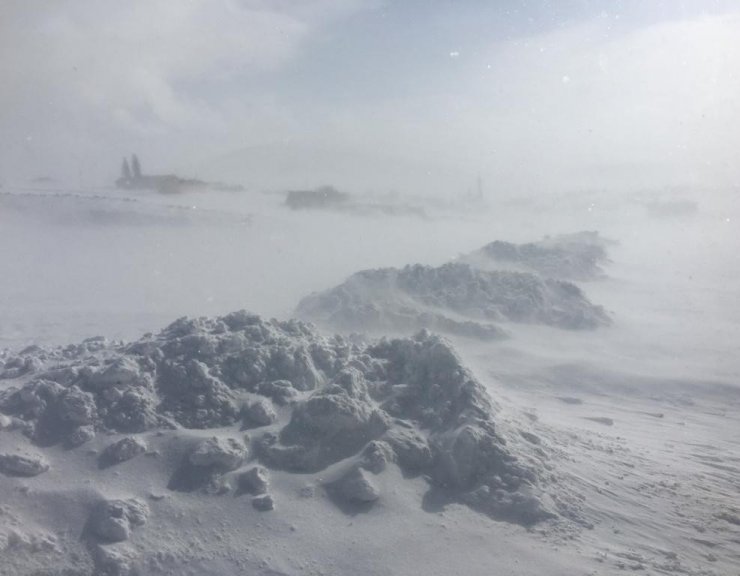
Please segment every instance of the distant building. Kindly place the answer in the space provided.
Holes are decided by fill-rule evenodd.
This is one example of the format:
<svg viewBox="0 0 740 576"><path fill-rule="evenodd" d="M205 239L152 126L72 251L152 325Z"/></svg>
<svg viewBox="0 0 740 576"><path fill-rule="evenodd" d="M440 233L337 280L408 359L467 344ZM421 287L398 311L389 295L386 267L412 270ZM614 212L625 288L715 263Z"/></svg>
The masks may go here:
<svg viewBox="0 0 740 576"><path fill-rule="evenodd" d="M330 186L324 186L311 190L296 190L288 192L285 201L286 205L292 209L323 209L340 206L350 199L349 194L341 192Z"/></svg>
<svg viewBox="0 0 740 576"><path fill-rule="evenodd" d="M175 193L180 192L187 188L202 187L208 186L205 182L194 179L183 179L173 174L161 175L146 175L142 173L140 161L135 153L131 157L130 165L126 158L123 159L121 170L121 175L115 182L117 188L140 190L155 190L162 193Z"/></svg>

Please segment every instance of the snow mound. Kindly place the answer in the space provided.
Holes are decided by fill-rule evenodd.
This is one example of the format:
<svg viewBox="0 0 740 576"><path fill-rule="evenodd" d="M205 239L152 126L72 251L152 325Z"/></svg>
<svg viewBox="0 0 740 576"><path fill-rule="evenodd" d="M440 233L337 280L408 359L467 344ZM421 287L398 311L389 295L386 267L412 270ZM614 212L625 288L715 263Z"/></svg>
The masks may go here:
<svg viewBox="0 0 740 576"><path fill-rule="evenodd" d="M147 446L145 442L139 438L133 437L125 437L110 445L104 450L100 457L100 466L105 467L110 466L124 462L146 452Z"/></svg>
<svg viewBox="0 0 740 576"><path fill-rule="evenodd" d="M267 470L261 466L255 466L237 476L237 492L240 494L246 493L254 495L266 494L269 484L269 475Z"/></svg>
<svg viewBox="0 0 740 576"><path fill-rule="evenodd" d="M468 255L464 256L462 260L484 269L508 267L518 270L530 271L538 273L545 277L572 280L590 280L605 276L602 266L608 262L607 247L611 242L603 238L595 231L584 231L576 233L548 237L536 242L518 244L502 241L495 241Z"/></svg>
<svg viewBox="0 0 740 576"><path fill-rule="evenodd" d="M135 498L124 500L101 500L94 508L91 514L89 528L91 534L100 541L113 543L127 540L130 536L131 530L145 524L149 515L149 508L145 503Z"/></svg>
<svg viewBox="0 0 740 576"><path fill-rule="evenodd" d="M329 487L336 497L343 499L348 505L368 505L378 500L380 496L380 492L367 472L360 468L353 468L347 473Z"/></svg>
<svg viewBox="0 0 740 576"><path fill-rule="evenodd" d="M189 456L189 460L192 465L200 467L208 467L219 468L225 470L234 470L243 462L247 455L247 449L244 443L234 438L226 438L212 437L201 442Z"/></svg>
<svg viewBox="0 0 740 576"><path fill-rule="evenodd" d="M5 453L0 455L0 473L10 476L29 477L37 476L49 470L49 464L43 456L38 454L9 454Z"/></svg>
<svg viewBox="0 0 740 576"><path fill-rule="evenodd" d="M242 311L219 318L180 319L155 336L149 335L133 343L105 343L92 350L85 344L32 352L44 368L12 380L0 396L0 412L22 424L17 428L39 446L63 443L69 450L100 433L126 433L101 453L100 467L121 463L147 451L146 431L179 428L193 428L192 436L173 433L186 439L164 461L180 460L179 468L170 471L170 490L222 494L232 491L251 494L259 510L273 509L273 496L268 494L268 468L289 473L344 475L336 484L320 483L346 503L367 504L383 497L370 476L397 465L406 476L424 476L433 491L443 492L446 499L463 503L494 516L529 524L550 516L538 498L537 466L512 451L497 428L495 404L446 341L423 330L412 338L384 339L369 344L350 341L340 336L324 337L304 322L266 320ZM91 526L100 539L119 541L145 514L134 505L101 503ZM12 457L2 456L10 473L45 471L43 457L20 467ZM238 429L250 427L249 437Z"/></svg>
<svg viewBox="0 0 740 576"><path fill-rule="evenodd" d="M593 329L609 323L609 318L601 307L591 303L577 286L564 281L544 278L529 272L481 270L462 262L453 262L436 268L420 265L363 271L355 274L339 286L304 298L297 307L295 315L342 332L357 330L411 332L424 328L479 339L502 338L506 333L495 324L501 321L543 324L566 329Z"/></svg>

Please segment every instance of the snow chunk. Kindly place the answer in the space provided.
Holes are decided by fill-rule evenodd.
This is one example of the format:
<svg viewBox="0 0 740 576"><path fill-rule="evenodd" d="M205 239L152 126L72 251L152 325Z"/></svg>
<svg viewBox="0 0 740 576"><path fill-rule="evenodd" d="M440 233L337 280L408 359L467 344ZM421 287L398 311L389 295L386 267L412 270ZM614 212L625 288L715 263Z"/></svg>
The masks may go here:
<svg viewBox="0 0 740 576"><path fill-rule="evenodd" d="M238 493L247 493L255 495L262 494L266 492L269 485L269 476L267 470L261 466L256 466L238 475L237 480Z"/></svg>
<svg viewBox="0 0 740 576"><path fill-rule="evenodd" d="M248 453L246 445L241 441L235 438L220 438L214 436L199 443L193 452L189 455L189 461L192 465L200 467L213 467L224 470L234 470L244 461Z"/></svg>
<svg viewBox="0 0 740 576"><path fill-rule="evenodd" d="M389 428L389 418L385 412L377 408L369 397L361 374L352 368L342 373L332 382L295 407L289 424L280 432L278 445L276 436L266 435L261 445L261 454L268 463L288 470L309 472L320 470L328 465L358 452L370 441L382 435Z"/></svg>
<svg viewBox="0 0 740 576"><path fill-rule="evenodd" d="M100 456L100 462L103 467L121 463L131 459L140 454L146 452L147 446L143 440L135 437L125 437L107 447Z"/></svg>
<svg viewBox="0 0 740 576"><path fill-rule="evenodd" d="M71 448L76 448L95 438L95 431L93 426L80 426L72 431L67 438L66 441L67 446Z"/></svg>
<svg viewBox="0 0 740 576"><path fill-rule="evenodd" d="M273 497L268 494L265 494L254 497L252 500L252 506L257 510L262 512L269 511L273 510L275 506Z"/></svg>
<svg viewBox="0 0 740 576"><path fill-rule="evenodd" d="M104 542L121 542L128 539L132 529L144 525L149 517L149 509L146 503L136 498L132 498L124 500L102 500L94 508L91 514L89 525L90 530L93 535Z"/></svg>
<svg viewBox="0 0 740 576"><path fill-rule="evenodd" d="M78 386L70 386L59 398L58 410L61 419L76 425L88 425L94 422L97 410L93 395L83 391Z"/></svg>
<svg viewBox="0 0 740 576"><path fill-rule="evenodd" d="M342 499L348 504L371 504L380 498L380 492L366 472L361 468L357 467L352 469L338 480L327 487L337 497Z"/></svg>
<svg viewBox="0 0 740 576"><path fill-rule="evenodd" d="M36 476L47 471L50 466L44 457L38 454L6 454L0 454L0 473L10 476L31 477Z"/></svg>
<svg viewBox="0 0 740 576"><path fill-rule="evenodd" d="M264 400L257 400L246 407L243 412L243 420L245 428L254 428L267 426L276 421L277 415L268 401Z"/></svg>

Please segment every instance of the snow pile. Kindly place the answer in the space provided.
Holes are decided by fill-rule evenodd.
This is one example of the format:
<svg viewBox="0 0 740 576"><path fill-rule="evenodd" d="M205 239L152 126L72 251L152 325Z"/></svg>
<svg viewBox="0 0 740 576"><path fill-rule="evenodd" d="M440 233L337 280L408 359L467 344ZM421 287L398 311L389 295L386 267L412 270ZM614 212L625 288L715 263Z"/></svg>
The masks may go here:
<svg viewBox="0 0 740 576"><path fill-rule="evenodd" d="M36 454L12 454L2 453L0 456L0 473L10 476L31 477L36 476L45 472L49 469L49 465L43 456Z"/></svg>
<svg viewBox="0 0 740 576"><path fill-rule="evenodd" d="M369 344L353 343L339 336L325 338L300 321L267 321L243 311L218 318L180 319L161 332L130 344L95 341L53 350L31 349L22 353L38 368L21 376L2 374L11 384L0 393L0 410L12 425L39 446L62 444L73 450L80 445L81 429L90 438L105 432L126 434L105 447L99 459L100 467L117 466L147 452L152 430L188 428L194 431L167 460L179 461L168 486L171 490L215 494L251 494L253 507L263 512L275 508L268 469L307 474L331 471L321 483L342 506L370 506L384 496L373 477L396 465L408 476L425 476L432 490L498 518L529 525L550 515L538 499L536 467L512 452L495 424L496 407L445 340L422 331L413 338L385 339ZM103 501L91 512L90 533L103 542L121 541L146 521L148 510L136 501ZM1 455L2 473L28 476L46 471L48 465L41 454L34 456Z"/></svg>
<svg viewBox="0 0 740 576"><path fill-rule="evenodd" d="M146 443L138 437L125 437L110 445L104 450L99 459L100 465L102 467L110 466L124 462L146 452L147 448Z"/></svg>
<svg viewBox="0 0 740 576"><path fill-rule="evenodd" d="M462 260L482 269L500 268L504 267L518 270L535 272L545 277L572 280L590 280L605 276L602 265L609 262L606 249L610 242L602 237L595 231L583 231L576 233L548 237L536 242L518 244L502 241L495 241L468 255L464 256Z"/></svg>
<svg viewBox="0 0 740 576"><path fill-rule="evenodd" d="M130 536L131 530L145 524L150 512L146 503L134 498L126 500L101 500L93 509L89 523L89 533L100 541L112 543L126 541Z"/></svg>
<svg viewBox="0 0 740 576"><path fill-rule="evenodd" d="M342 284L329 290L306 297L299 303L296 312L298 316L341 331L367 330L408 332L426 328L464 336L486 339L501 338L505 333L494 323L504 321L543 324L566 329L593 329L610 322L602 308L591 303L577 286L564 281L544 278L529 272L481 270L462 262L454 262L436 268L420 265L363 271L355 274Z"/></svg>

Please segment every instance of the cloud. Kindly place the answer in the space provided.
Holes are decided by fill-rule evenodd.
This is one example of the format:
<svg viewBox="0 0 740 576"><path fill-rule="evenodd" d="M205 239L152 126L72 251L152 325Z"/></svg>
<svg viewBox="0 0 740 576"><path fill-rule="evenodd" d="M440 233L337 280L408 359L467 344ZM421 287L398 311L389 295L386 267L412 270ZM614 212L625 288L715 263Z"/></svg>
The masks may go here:
<svg viewBox="0 0 740 576"><path fill-rule="evenodd" d="M427 81L423 91L400 94L366 104L359 110L354 103L336 113L345 135L353 117L372 117L372 126L355 126L357 138L375 149L409 151L426 158L430 167L457 166L457 190L473 181L478 171L503 190L522 189L541 191L578 186L617 188L684 184L731 185L740 181L740 164L735 160L740 146L740 15L729 14L628 26L601 16L545 33L479 45L474 53L463 52L439 66L433 81ZM452 180L445 180L444 186L456 186Z"/></svg>
<svg viewBox="0 0 740 576"><path fill-rule="evenodd" d="M32 2L10 0L0 7L0 70L6 82L0 92L0 106L8 113L0 124L4 139L0 170L35 162L51 153L50 147L66 144L89 151L97 141L113 138L132 141L169 134L193 136L227 126L231 120L224 115L235 94L217 95L217 85L238 79L243 83L257 75L274 70L294 56L304 41L318 28L362 6L359 1L309 0L303 2L226 0L140 0L125 2L89 0L63 0ZM271 104L257 99L251 103L267 112ZM244 100L248 103L252 95L246 93ZM49 144L35 144L42 139Z"/></svg>
<svg viewBox="0 0 740 576"><path fill-rule="evenodd" d="M419 10L435 11L434 5L410 8L375 0L141 0L125 2L82 0L10 0L0 4L0 75L7 80L0 89L0 180L15 173L28 177L42 172L99 183L112 180L121 154L137 151L151 170L176 170L188 175L216 177L222 169L235 179L275 186L328 181L352 189L392 189L456 193L470 186L480 172L490 187L537 190L575 186L636 186L679 183L730 184L740 179L740 164L734 161L740 142L740 17L732 11L706 16L697 13L660 20L635 13L618 19L609 14L580 16L544 30L517 35L486 33L487 24L471 20L471 9L458 17L451 6L421 19ZM477 19L506 17L505 11L488 8ZM437 42L438 22L444 16L445 41ZM239 149L253 160L240 161Z"/></svg>

